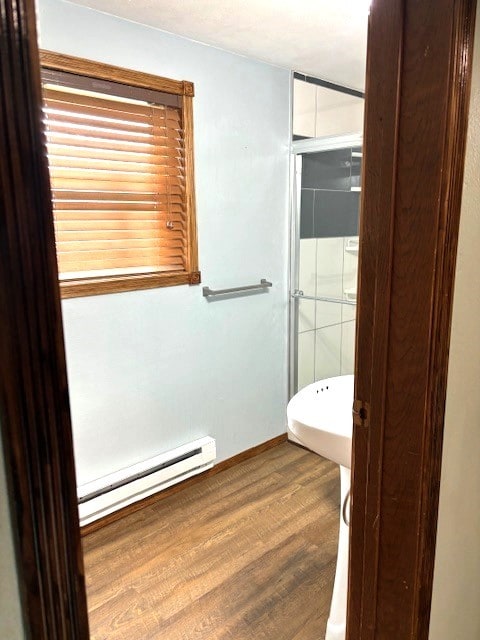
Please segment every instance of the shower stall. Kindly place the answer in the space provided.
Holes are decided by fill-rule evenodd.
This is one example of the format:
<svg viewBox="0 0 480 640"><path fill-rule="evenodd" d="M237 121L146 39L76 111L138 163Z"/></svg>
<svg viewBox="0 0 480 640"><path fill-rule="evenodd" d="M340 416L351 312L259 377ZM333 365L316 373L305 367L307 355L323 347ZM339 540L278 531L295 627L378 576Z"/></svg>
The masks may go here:
<svg viewBox="0 0 480 640"><path fill-rule="evenodd" d="M307 385L321 379L354 373L354 358L357 272L358 268L358 232L362 155L363 98L359 92L312 79L301 79L295 73L292 157L292 199L290 267L290 397Z"/></svg>

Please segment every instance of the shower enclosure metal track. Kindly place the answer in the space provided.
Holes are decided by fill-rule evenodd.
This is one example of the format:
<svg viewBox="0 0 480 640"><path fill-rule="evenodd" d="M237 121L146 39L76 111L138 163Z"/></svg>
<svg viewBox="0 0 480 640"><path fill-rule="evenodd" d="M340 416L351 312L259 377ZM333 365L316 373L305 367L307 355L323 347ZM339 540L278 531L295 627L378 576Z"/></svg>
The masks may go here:
<svg viewBox="0 0 480 640"><path fill-rule="evenodd" d="M297 299L303 299L316 301L320 301L338 304L348 305L352 306L356 306L356 301L345 299L328 297L320 296L312 296L306 295L301 291L294 291L291 295L292 298Z"/></svg>

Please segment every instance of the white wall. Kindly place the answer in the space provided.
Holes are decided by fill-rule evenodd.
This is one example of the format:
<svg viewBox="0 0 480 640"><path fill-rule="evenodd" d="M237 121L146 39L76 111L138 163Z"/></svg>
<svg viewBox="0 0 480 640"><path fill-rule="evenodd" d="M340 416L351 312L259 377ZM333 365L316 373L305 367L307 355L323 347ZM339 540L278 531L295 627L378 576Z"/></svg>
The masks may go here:
<svg viewBox="0 0 480 640"><path fill-rule="evenodd" d="M274 283L269 293L207 303L199 287L177 287L65 300L63 305L78 481L83 483L204 435L216 436L219 461L284 432L287 395L287 255L289 110L290 72L187 40L150 28L58 0L40 0L40 39L42 48L195 83L194 117L199 253L203 283L215 289L254 283L265 277Z"/></svg>
<svg viewBox="0 0 480 640"><path fill-rule="evenodd" d="M440 506L430 633L430 640L476 640L480 637L480 396L478 388L480 380L480 298L478 249L480 244L480 23L477 21L473 79L459 243L456 277L447 394L445 433L440 496Z"/></svg>
<svg viewBox="0 0 480 640"><path fill-rule="evenodd" d="M24 636L19 597L16 567L13 544L11 521L8 501L2 444L0 439L0 638L7 640L21 640Z"/></svg>

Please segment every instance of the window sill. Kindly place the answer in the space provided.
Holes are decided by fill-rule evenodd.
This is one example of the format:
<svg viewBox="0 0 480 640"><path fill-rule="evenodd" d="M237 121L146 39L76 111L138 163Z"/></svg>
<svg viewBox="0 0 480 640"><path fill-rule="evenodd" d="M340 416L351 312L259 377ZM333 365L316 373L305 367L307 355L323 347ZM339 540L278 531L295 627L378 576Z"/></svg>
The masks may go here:
<svg viewBox="0 0 480 640"><path fill-rule="evenodd" d="M201 275L199 271L189 272L163 272L102 277L94 278L64 281L60 282L61 298L87 297L85 296L99 295L124 292L143 289L159 288L187 284L192 285L201 283Z"/></svg>

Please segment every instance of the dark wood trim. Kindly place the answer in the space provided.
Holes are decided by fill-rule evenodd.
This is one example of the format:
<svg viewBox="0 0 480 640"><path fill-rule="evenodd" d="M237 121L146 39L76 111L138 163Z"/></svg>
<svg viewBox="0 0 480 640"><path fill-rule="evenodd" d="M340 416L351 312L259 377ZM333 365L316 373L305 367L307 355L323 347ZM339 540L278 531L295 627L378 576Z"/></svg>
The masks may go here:
<svg viewBox="0 0 480 640"><path fill-rule="evenodd" d="M80 528L82 538L102 528L127 516L196 484L201 481L228 469L244 461L252 458L270 449L283 443L287 440L287 433L284 433L259 445L255 446L221 462L210 469L204 472L145 498Z"/></svg>
<svg viewBox="0 0 480 640"><path fill-rule="evenodd" d="M35 8L34 2L23 0L0 0L0 219L0 315L2 322L0 333L0 415L16 540L20 586L27 637L36 640L85 640L89 637L82 557L76 501L76 489L71 428L49 178L44 137Z"/></svg>
<svg viewBox="0 0 480 640"><path fill-rule="evenodd" d="M40 51L41 66L45 68L64 71L70 73L98 78L123 84L145 88L172 94L193 96L194 92L193 83L186 81L179 81L154 75L81 58L48 51Z"/></svg>
<svg viewBox="0 0 480 640"><path fill-rule="evenodd" d="M439 229L436 255L431 332L432 338L429 363L425 438L420 512L424 515L418 543L419 564L415 591L417 598L416 606L419 613L414 626L413 636L419 640L428 640L435 557L442 458L450 340L457 251L463 189L463 182L470 100L472 67L477 0L465 0L461 2L453 2L453 31L451 48L450 91L447 102L448 132L445 136L438 224Z"/></svg>
<svg viewBox="0 0 480 640"><path fill-rule="evenodd" d="M199 268L197 223L196 214L196 201L194 167L194 130L193 107L193 98L190 96L184 96L182 109L184 133L185 157L185 180L186 202L187 224L187 251L186 268L189 273L194 272L198 272Z"/></svg>
<svg viewBox="0 0 480 640"><path fill-rule="evenodd" d="M351 567L347 640L403 639L428 640L435 548L452 303L468 112L475 9L475 0L413 0L373 2L370 18L362 204L355 398L370 404L370 427L360 424L354 430L353 504L351 526Z"/></svg>
<svg viewBox="0 0 480 640"><path fill-rule="evenodd" d="M201 276L200 272L195 270L191 272L161 272L142 274L89 278L60 282L61 298L70 298L124 292L136 290L175 286L186 284L192 285L199 284L201 280Z"/></svg>

